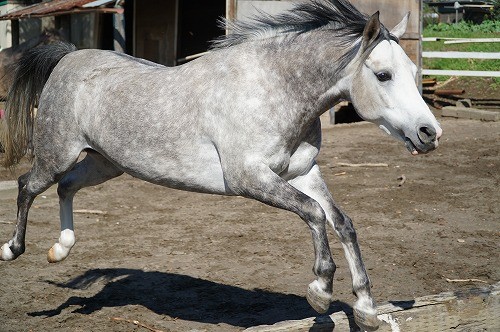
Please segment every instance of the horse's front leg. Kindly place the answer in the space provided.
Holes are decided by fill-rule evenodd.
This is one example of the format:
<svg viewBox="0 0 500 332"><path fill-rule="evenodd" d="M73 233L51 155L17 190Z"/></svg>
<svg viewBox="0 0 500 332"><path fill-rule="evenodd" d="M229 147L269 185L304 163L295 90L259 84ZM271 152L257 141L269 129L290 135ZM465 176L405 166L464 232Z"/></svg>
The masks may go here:
<svg viewBox="0 0 500 332"><path fill-rule="evenodd" d="M322 207L326 214L327 219L334 229L341 241L351 274L352 278L353 290L358 299L354 305L354 314L356 323L362 328L369 331L378 329L379 322L377 315L376 306L371 295L370 287L370 282L363 262L354 227L350 218L345 215L336 205L321 175L318 165L314 165L308 173L298 177L289 181L292 185L309 196L315 199Z"/></svg>
<svg viewBox="0 0 500 332"><path fill-rule="evenodd" d="M332 300L332 286L335 267L331 254L326 231L326 220L325 213L319 203L312 198L295 188L272 171L266 165L259 165L243 171L237 170L235 177L227 181L228 185L232 192L242 196L255 199L269 205L296 213L305 221L311 230L315 254L315 261L313 271L318 278L309 285L307 298L312 307L318 312L323 313L327 311Z"/></svg>

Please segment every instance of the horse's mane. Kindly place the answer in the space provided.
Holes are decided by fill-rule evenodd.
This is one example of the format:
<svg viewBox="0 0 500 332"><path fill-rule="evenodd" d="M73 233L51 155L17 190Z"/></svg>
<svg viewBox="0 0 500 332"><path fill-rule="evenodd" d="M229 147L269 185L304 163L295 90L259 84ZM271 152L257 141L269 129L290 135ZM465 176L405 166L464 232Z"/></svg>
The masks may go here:
<svg viewBox="0 0 500 332"><path fill-rule="evenodd" d="M291 10L284 13L276 15L271 15L261 12L256 16L252 17L249 21L234 21L222 20L221 25L229 31L229 34L220 37L212 42L212 50L221 49L240 44L249 41L266 39L282 35L295 36L317 29L327 29L333 31L338 38L339 45L351 45L360 39L369 17L359 11L349 2L345 0L311 0L313 1L296 4ZM381 32L383 39L395 39L395 37L391 36L385 27L382 26Z"/></svg>

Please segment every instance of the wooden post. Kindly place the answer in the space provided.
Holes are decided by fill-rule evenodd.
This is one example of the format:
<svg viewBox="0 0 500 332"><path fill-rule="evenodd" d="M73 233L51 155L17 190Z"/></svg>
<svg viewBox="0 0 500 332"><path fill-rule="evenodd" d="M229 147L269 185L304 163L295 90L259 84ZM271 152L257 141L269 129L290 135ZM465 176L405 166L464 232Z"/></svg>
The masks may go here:
<svg viewBox="0 0 500 332"><path fill-rule="evenodd" d="M125 53L126 49L125 45L125 24L124 13L113 13L113 27L114 25L113 34L113 47L115 51ZM116 4L114 8L122 8L121 4Z"/></svg>
<svg viewBox="0 0 500 332"><path fill-rule="evenodd" d="M231 20L237 19L236 18L236 10L237 0L226 0L226 19Z"/></svg>

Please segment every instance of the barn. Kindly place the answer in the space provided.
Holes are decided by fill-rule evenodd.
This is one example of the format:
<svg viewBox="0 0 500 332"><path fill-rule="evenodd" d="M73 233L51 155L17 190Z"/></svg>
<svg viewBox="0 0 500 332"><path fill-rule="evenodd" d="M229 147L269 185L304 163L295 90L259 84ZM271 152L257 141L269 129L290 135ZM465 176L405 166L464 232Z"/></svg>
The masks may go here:
<svg viewBox="0 0 500 332"><path fill-rule="evenodd" d="M118 49L132 55L170 66L179 65L206 51L211 40L224 32L218 26L218 21L222 16L231 19L246 19L260 10L270 13L277 13L291 7L298 0L216 0L208 2L200 0L75 0L31 1L7 0L0 2L0 46L4 49L20 43L40 34L42 30L53 29L61 31L66 38L80 48ZM421 2L417 0L382 0L372 1L352 0L361 11L370 14L380 10L382 22L389 27L395 26L408 10L412 13L408 29L402 41L403 47L416 64L420 66Z"/></svg>

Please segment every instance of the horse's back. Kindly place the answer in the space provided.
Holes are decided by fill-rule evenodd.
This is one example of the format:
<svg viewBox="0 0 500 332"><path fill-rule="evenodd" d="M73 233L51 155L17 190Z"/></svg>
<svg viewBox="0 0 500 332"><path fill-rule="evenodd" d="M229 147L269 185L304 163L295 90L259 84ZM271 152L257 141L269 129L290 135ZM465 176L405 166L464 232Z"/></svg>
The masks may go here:
<svg viewBox="0 0 500 332"><path fill-rule="evenodd" d="M75 149L92 149L102 154L125 172L148 181L176 188L205 192L226 193L219 157L212 141L201 131L198 111L192 108L187 109L185 104L195 98L189 98L185 89L179 90L178 86L183 81L178 68L168 68L149 61L114 52L98 50L81 50L66 55L55 68L42 93L37 123L47 125L38 126L35 141L44 142L43 136L48 135L54 140L53 128L65 128L61 135L68 136L55 139L62 144L73 144Z"/></svg>
<svg viewBox="0 0 500 332"><path fill-rule="evenodd" d="M272 170L280 174L290 167L291 156L302 143L305 133L297 133L293 123L284 123L283 110L288 108L287 100L273 89L269 89L269 82L255 72L265 70L255 63L257 57L248 56L238 60L234 53L239 49L213 52L195 61L179 67L166 67L118 53L98 50L81 50L66 55L55 68L44 89L41 99L38 122L43 123L48 118L53 120L45 132L50 137L53 126L66 128L68 139L61 138L62 143L74 140L77 148L90 148L102 154L126 172L142 179L171 187L196 191L230 194L227 184L227 168L236 171L246 159L257 160L267 163ZM317 153L317 148L312 146L312 156Z"/></svg>

